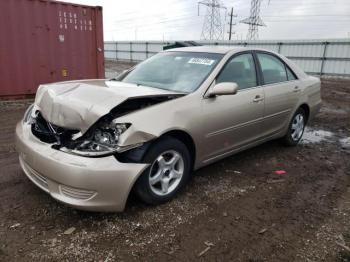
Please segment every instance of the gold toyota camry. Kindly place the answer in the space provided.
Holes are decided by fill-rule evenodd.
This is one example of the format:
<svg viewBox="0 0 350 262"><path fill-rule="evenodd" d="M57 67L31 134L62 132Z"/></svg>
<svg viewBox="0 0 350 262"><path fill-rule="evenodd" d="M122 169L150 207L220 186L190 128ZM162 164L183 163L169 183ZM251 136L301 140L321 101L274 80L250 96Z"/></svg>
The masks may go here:
<svg viewBox="0 0 350 262"><path fill-rule="evenodd" d="M135 192L140 199L149 204L159 204L170 200L185 186L193 171L238 152L273 139L281 139L287 146L296 146L301 139L305 126L318 111L321 103L319 79L307 75L291 61L277 53L256 49L203 46L168 50L155 55L113 79L73 81L41 85L38 89L34 104L30 106L16 128L16 144L22 169L33 183L59 201L80 209L99 211L123 211L130 192Z"/></svg>

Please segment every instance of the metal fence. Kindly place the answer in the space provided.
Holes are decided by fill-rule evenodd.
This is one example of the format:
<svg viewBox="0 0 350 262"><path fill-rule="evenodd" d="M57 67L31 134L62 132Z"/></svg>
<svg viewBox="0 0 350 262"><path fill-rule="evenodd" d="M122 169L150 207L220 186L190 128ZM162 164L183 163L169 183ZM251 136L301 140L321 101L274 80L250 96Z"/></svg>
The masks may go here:
<svg viewBox="0 0 350 262"><path fill-rule="evenodd" d="M350 77L350 39L329 39L325 40L304 40L282 41L275 40L243 41L196 41L203 45L245 46L255 48L261 48L277 52L287 57L296 63L307 73L322 76L333 76ZM161 51L165 45L174 44L174 42L152 41L118 41L116 42L105 42L104 46L106 59L135 61L141 61Z"/></svg>

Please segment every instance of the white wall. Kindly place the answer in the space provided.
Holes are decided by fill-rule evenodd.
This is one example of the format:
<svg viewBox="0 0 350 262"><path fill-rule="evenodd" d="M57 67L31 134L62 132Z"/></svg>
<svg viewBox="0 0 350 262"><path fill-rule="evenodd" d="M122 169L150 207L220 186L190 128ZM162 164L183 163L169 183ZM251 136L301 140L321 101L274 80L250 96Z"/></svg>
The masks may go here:
<svg viewBox="0 0 350 262"><path fill-rule="evenodd" d="M297 40L289 41L269 40L251 41L247 42L241 41L221 41L217 42L211 41L195 41L199 44L206 45L245 46L265 49L274 51L282 54L291 59L305 71L310 74L333 76L350 76L350 39L318 39L316 40ZM106 59L137 61L141 61L163 50L163 46L174 44L174 42L150 41L134 41L130 42L124 41L119 41L115 42L105 42L104 46L105 50L104 53Z"/></svg>

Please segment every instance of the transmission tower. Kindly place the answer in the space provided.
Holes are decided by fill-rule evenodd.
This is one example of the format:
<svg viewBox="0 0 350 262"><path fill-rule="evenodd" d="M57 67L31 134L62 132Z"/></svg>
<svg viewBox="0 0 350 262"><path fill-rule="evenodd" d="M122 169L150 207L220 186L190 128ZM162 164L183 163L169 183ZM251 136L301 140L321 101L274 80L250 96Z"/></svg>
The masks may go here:
<svg viewBox="0 0 350 262"><path fill-rule="evenodd" d="M202 29L201 38L203 40L223 40L224 34L224 22L222 22L221 17L221 10L224 9L225 11L225 17L226 15L226 7L218 0L207 0L199 2L198 3L198 14L199 16L199 11L200 5L203 5L207 7L206 13Z"/></svg>
<svg viewBox="0 0 350 262"><path fill-rule="evenodd" d="M239 22L244 23L249 25L249 27L247 36L247 40L257 40L259 37L258 27L261 26L266 26L265 24L260 17L260 10L261 2L264 0L251 0L251 6L250 13L250 17L247 18Z"/></svg>

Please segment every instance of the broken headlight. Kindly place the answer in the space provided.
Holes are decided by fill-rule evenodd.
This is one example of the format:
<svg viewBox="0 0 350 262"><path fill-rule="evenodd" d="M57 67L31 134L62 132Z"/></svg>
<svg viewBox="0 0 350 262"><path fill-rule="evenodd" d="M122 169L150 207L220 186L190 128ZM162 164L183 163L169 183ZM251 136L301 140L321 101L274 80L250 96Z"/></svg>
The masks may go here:
<svg viewBox="0 0 350 262"><path fill-rule="evenodd" d="M119 140L120 135L124 133L130 126L130 123L117 123L113 121L109 123L101 123L92 131L90 135L86 137L81 141L78 142L72 149L62 148L61 151L67 151L71 153L83 156L100 156L107 155L111 154L120 150L120 148L117 144Z"/></svg>
<svg viewBox="0 0 350 262"><path fill-rule="evenodd" d="M34 105L35 104L31 104L26 111L24 115L23 122L28 124L32 124L34 120L33 116L32 116Z"/></svg>

